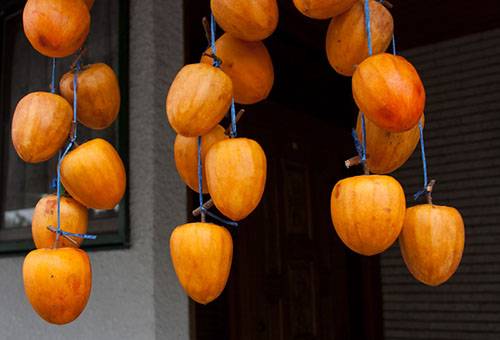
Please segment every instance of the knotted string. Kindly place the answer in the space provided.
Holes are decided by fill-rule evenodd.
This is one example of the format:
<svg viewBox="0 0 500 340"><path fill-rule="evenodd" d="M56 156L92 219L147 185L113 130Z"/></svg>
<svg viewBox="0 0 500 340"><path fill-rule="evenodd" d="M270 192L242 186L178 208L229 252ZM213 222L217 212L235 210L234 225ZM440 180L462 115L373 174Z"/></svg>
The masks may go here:
<svg viewBox="0 0 500 340"><path fill-rule="evenodd" d="M205 216L207 215L216 220L224 224L235 227L239 225L235 222L222 218L211 212L206 208L204 207L203 194L203 179L202 166L203 168L202 159L202 136L198 136L198 174L199 207L201 215L201 221L205 223ZM214 16L211 13L210 30L210 36L211 40L210 43L212 51L213 57L213 67L220 67L221 63L219 58L217 58L216 53L216 46L215 41L216 31L216 25ZM236 118L234 103L234 98L231 104L231 138L236 136Z"/></svg>
<svg viewBox="0 0 500 340"><path fill-rule="evenodd" d="M77 136L77 112L78 98L77 94L78 80L78 74L80 70L80 63L81 62L77 61L73 79L73 113L72 128L70 134L70 139L68 144L62 153L59 153L57 168L57 181L56 185L57 189L57 217L56 240L56 245L59 240L60 235L71 236L79 238L88 239L96 239L96 235L82 234L72 233L61 230L61 211L60 207L61 195L61 165L62 161L67 154L76 142Z"/></svg>

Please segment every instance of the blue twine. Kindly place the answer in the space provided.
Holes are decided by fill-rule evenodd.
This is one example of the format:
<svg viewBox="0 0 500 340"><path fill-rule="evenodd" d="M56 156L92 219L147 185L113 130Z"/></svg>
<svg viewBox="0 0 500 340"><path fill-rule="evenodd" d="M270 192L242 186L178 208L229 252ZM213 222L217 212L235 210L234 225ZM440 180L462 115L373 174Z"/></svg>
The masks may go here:
<svg viewBox="0 0 500 340"><path fill-rule="evenodd" d="M210 34L211 41L210 42L213 58L213 67L220 67L221 61L216 55L216 24L215 19L213 13L211 13L210 28L211 31ZM231 106L230 110L231 114L231 122L230 137L233 138L237 137L236 111L235 107L234 98L232 98Z"/></svg>
<svg viewBox="0 0 500 340"><path fill-rule="evenodd" d="M427 187L428 185L428 180L427 163L425 151L424 136L423 131L423 127L421 122L419 122L420 140L421 150L421 154L423 171L424 185L423 189L418 192L414 195L414 199L417 200L423 195L428 193Z"/></svg>
<svg viewBox="0 0 500 340"><path fill-rule="evenodd" d="M55 85L56 77L56 58L52 58L52 63L51 80L51 85L50 90L53 95L56 91Z"/></svg>
<svg viewBox="0 0 500 340"><path fill-rule="evenodd" d="M202 206L201 209L202 212L216 220L222 223L233 227L237 227L239 225L237 224L239 223L222 218L211 212L209 210Z"/></svg>
<svg viewBox="0 0 500 340"><path fill-rule="evenodd" d="M365 14L365 25L367 34L368 50L370 57L373 53L372 44L372 40L370 22L370 15L369 0L365 0L364 8Z"/></svg>
<svg viewBox="0 0 500 340"><path fill-rule="evenodd" d="M57 178L55 177L54 179L53 177L50 183L50 189L56 189L57 185Z"/></svg>
<svg viewBox="0 0 500 340"><path fill-rule="evenodd" d="M216 56L216 38L215 40L216 32L216 26L215 19L213 13L211 15L210 25L211 31L210 33L211 37L211 48L213 56L213 66L216 67L220 67L221 63L221 62Z"/></svg>
<svg viewBox="0 0 500 340"><path fill-rule="evenodd" d="M59 234L66 236L70 236L84 239L88 239L93 240L97 239L97 236L95 235L85 234L73 233L62 230L61 231L60 229Z"/></svg>
<svg viewBox="0 0 500 340"><path fill-rule="evenodd" d="M360 141L359 140L356 129L352 129L352 135L356 150L357 153L361 160L363 157L363 147Z"/></svg>
<svg viewBox="0 0 500 340"><path fill-rule="evenodd" d="M421 154L423 173L423 187L421 190L414 194L414 200L418 200L422 196L428 193L427 185L429 184L428 179L428 173L426 156L425 149L424 135L423 126L420 120L418 124L419 128L420 138ZM392 51L395 56L397 54L396 47L396 39L393 33L392 42Z"/></svg>
<svg viewBox="0 0 500 340"><path fill-rule="evenodd" d="M231 104L231 126L230 137L233 138L237 137L237 131L236 118L236 114L234 98L233 97Z"/></svg>
<svg viewBox="0 0 500 340"><path fill-rule="evenodd" d="M56 185L57 191L57 219L56 240L56 244L59 239L59 236L62 235L72 236L80 238L95 239L96 237L95 235L81 234L76 234L64 231L61 228L61 211L60 207L61 195L61 165L62 161L67 154L76 142L77 136L77 106L78 102L77 97L78 77L78 73L80 70L80 63L81 62L77 61L73 81L73 114L72 129L69 143L68 144L62 153L59 153L57 168L57 181Z"/></svg>
<svg viewBox="0 0 500 340"><path fill-rule="evenodd" d="M366 122L365 117L363 113L361 113L361 118L362 130L361 128L362 136L362 149L361 160L363 163L366 162L367 158L366 151L367 147L366 128Z"/></svg>
<svg viewBox="0 0 500 340"><path fill-rule="evenodd" d="M392 40L392 49L393 55L396 55L397 54L396 49L396 39L394 34L393 33Z"/></svg>
<svg viewBox="0 0 500 340"><path fill-rule="evenodd" d="M222 223L230 226L237 227L239 223L225 219L224 219L211 212L203 206L204 202L203 201L203 195L202 190L203 186L202 171L201 148L202 148L202 138L200 135L198 138L198 175L199 207L201 214L203 223L205 219L205 215L207 215L218 221Z"/></svg>
<svg viewBox="0 0 500 340"><path fill-rule="evenodd" d="M199 204L200 208L203 208L203 195L202 191L203 187L202 182L203 181L202 176L202 165L201 154L202 142L202 138L200 135L198 138L198 155L197 153L198 161L198 179L199 199ZM201 213L203 214L204 213L203 209L201 209Z"/></svg>

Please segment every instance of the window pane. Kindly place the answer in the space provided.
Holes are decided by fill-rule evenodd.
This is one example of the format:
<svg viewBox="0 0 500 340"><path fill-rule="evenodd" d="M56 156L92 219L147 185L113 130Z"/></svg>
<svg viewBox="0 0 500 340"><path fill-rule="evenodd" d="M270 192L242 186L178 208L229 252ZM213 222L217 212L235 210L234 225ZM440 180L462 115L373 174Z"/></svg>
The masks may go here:
<svg viewBox="0 0 500 340"><path fill-rule="evenodd" d="M57 157L49 161L38 164L28 164L21 160L13 148L10 131L12 118L17 102L30 92L41 91L50 91L51 59L41 55L33 49L26 38L22 29L22 9L23 1L19 1L18 9L0 18L2 26L2 64L1 79L2 91L0 95L1 110L0 117L1 124L0 129L0 160L1 164L0 195L0 242L7 240L31 240L31 219L35 205L42 196L48 193L55 193L55 184ZM118 73L119 43L119 1L102 0L95 3L92 13L92 26L84 55L82 59L83 63L102 62L108 64ZM89 210L89 233L116 233L119 228L118 217L120 208L116 207L114 210L106 211ZM111 127L100 131L91 130L79 124L77 142L81 144L96 137L104 138L117 147L119 142L118 133L119 119ZM56 84L57 88L61 76L70 69L74 56L57 60ZM121 116L124 111L122 105ZM86 240L86 244L92 243Z"/></svg>

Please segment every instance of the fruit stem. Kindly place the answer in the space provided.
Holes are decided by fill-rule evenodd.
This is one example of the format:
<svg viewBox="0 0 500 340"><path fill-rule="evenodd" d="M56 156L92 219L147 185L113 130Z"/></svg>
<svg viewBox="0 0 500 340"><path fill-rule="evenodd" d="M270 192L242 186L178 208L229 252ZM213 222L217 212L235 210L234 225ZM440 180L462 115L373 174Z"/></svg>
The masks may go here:
<svg viewBox="0 0 500 340"><path fill-rule="evenodd" d="M211 45L211 32L209 20L208 21L207 17L203 17L202 19L202 23L205 33L206 38L209 46Z"/></svg>
<svg viewBox="0 0 500 340"><path fill-rule="evenodd" d="M382 5L384 5L386 8L391 9L394 7L393 4L386 0L382 1L380 1Z"/></svg>
<svg viewBox="0 0 500 340"><path fill-rule="evenodd" d="M235 122L238 123L238 122L245 112L245 110L244 109L240 109L235 118ZM231 130L231 122L228 127L227 127L225 131L225 135L229 135Z"/></svg>
<svg viewBox="0 0 500 340"><path fill-rule="evenodd" d="M366 161L363 162L363 167L364 175L370 175L370 172Z"/></svg>
<svg viewBox="0 0 500 340"><path fill-rule="evenodd" d="M430 181L426 188L427 192L427 203L431 205L433 204L432 199L432 194L433 188L436 182L434 179Z"/></svg>
<svg viewBox="0 0 500 340"><path fill-rule="evenodd" d="M73 243L76 247L79 247L79 244L74 240L70 237L66 235L62 234L61 235L61 236ZM57 229L51 226L47 226L47 229L55 233L57 232ZM54 249L58 248L58 239L56 236L56 239L54 243L53 248Z"/></svg>
<svg viewBox="0 0 500 340"><path fill-rule="evenodd" d="M203 206L207 210L214 206L213 201L214 200L210 199L204 203ZM195 217L200 215L201 213L201 208L199 207L192 211L192 215L195 216ZM202 216L202 223L204 218L204 213Z"/></svg>
<svg viewBox="0 0 500 340"><path fill-rule="evenodd" d="M345 161L345 164L346 168L349 168L353 166L358 165L361 163L361 160L359 156L355 156Z"/></svg>
<svg viewBox="0 0 500 340"><path fill-rule="evenodd" d="M85 46L83 46L79 51L79 52L70 67L71 70L74 71L76 67L76 64L80 61L83 56L87 51L87 47Z"/></svg>
<svg viewBox="0 0 500 340"><path fill-rule="evenodd" d="M212 53L203 53L203 55L207 56L213 59L214 59L214 61L220 65L222 64L222 60L215 55L211 49L211 30L209 21L206 16L202 18L202 23L205 33L206 38L208 43L208 47Z"/></svg>
<svg viewBox="0 0 500 340"><path fill-rule="evenodd" d="M345 161L344 163L347 169L348 168L361 164L363 164L363 169L364 175L369 175L370 173L366 160L365 162L361 162L361 160L360 156L355 156Z"/></svg>

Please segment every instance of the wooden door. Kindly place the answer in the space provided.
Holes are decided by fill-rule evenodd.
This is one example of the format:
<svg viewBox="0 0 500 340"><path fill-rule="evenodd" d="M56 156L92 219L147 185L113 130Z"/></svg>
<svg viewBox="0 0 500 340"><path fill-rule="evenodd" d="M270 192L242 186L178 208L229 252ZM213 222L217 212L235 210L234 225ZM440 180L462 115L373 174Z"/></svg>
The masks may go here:
<svg viewBox="0 0 500 340"><path fill-rule="evenodd" d="M354 254L343 245L333 229L330 216L330 194L336 180L349 175L342 162L354 154L349 129L336 129L326 120L299 113L276 104L253 106L239 124L239 135L256 139L266 151L268 166L268 176L266 190L261 204L233 233L235 251L231 276L224 294L214 306L196 306L196 339L272 340L381 339L380 295L378 269L378 258L363 258Z"/></svg>

